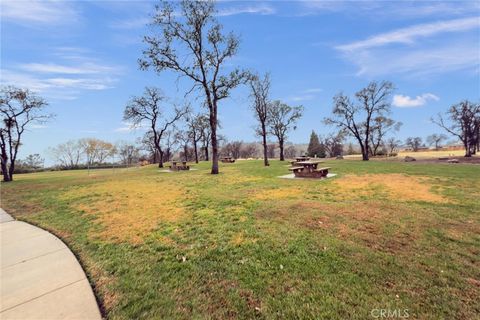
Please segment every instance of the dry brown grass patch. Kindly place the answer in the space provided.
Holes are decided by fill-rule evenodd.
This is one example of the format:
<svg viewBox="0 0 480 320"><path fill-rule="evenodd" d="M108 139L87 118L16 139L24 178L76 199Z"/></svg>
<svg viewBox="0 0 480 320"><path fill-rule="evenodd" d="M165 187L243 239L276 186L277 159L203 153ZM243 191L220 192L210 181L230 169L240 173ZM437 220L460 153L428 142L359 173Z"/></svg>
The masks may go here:
<svg viewBox="0 0 480 320"><path fill-rule="evenodd" d="M117 242L126 241L133 243L139 243L161 222L174 222L184 216L184 210L180 203L186 196L180 187L163 182L155 181L129 180L131 181L110 181L84 187L76 188L64 194L62 198L69 199L75 209L83 211L94 216L103 226L102 230L94 235L104 239Z"/></svg>
<svg viewBox="0 0 480 320"><path fill-rule="evenodd" d="M380 187L384 191L393 199L400 200L421 201L441 203L447 202L446 198L431 191L432 185L427 177L409 176L398 174L376 174L372 175L364 175L360 176L354 175L347 175L335 181L335 192L346 196L354 194L368 195L370 193L375 192L374 188Z"/></svg>
<svg viewBox="0 0 480 320"><path fill-rule="evenodd" d="M400 204L371 201L364 201L341 203L306 201L290 201L281 202L274 205L267 205L256 212L257 217L267 221L283 223L289 226L300 226L316 232L326 233L348 241L362 243L366 246L374 249L389 252L408 251L414 245L421 230L422 221L429 218L419 216L415 220L415 224L401 221L403 216L413 216L417 217L417 213L407 206ZM389 226L396 226L390 230L385 230Z"/></svg>
<svg viewBox="0 0 480 320"><path fill-rule="evenodd" d="M278 199L297 198L301 196L303 192L301 188L299 187L286 187L282 188L272 189L266 190L262 190L258 192L255 192L255 193L254 197L259 200L274 200Z"/></svg>

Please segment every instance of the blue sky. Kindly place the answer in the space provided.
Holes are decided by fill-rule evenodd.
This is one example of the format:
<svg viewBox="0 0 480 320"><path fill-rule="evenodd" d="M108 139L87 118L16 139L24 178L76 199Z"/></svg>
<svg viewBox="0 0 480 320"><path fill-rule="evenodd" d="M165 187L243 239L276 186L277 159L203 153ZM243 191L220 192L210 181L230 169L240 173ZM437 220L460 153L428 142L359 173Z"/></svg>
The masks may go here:
<svg viewBox="0 0 480 320"><path fill-rule="evenodd" d="M340 91L352 94L373 80L391 80L396 87L392 117L405 123L396 137L403 139L409 136L426 136L441 130L429 122L430 117L463 99L478 101L480 97L480 1L474 1L265 1L223 1L218 4L220 21L226 30L232 30L241 36L240 52L228 63L261 72L271 72L272 82L271 97L293 105L302 104L306 111L296 131L290 134L290 141L297 143L307 142L312 128L322 135L334 130L322 124L322 119L331 113L333 96ZM33 153L40 153L48 158L48 147L76 138L95 137L115 142L122 140L133 141L142 134L142 129L132 130L122 120L123 108L131 95L140 95L145 86L158 86L175 102L180 102L189 83L170 73L158 75L151 71L139 71L137 62L143 47L142 36L148 33L147 26L155 1L43 1L1 0L1 83L30 88L46 98L50 104L49 111L57 115L55 120L43 126L35 126L26 134L20 157ZM231 140L256 141L253 128L254 123L246 86L234 90L231 98L221 103L219 115L223 125L221 133ZM200 111L200 101L189 96L193 107Z"/></svg>

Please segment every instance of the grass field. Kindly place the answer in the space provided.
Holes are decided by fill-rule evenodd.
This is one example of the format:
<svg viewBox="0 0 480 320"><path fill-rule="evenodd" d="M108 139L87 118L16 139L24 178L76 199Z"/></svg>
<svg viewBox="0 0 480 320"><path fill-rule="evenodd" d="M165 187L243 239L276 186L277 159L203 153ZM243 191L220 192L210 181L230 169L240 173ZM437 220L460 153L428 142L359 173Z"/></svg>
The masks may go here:
<svg viewBox="0 0 480 320"><path fill-rule="evenodd" d="M327 163L338 176L327 180L293 180L276 178L288 173L286 164L274 160L269 168L263 168L261 161L244 161L222 166L220 176L210 176L208 163L201 163L194 172L162 173L154 166L130 169L98 170L88 175L86 171L51 172L16 176L16 181L1 186L2 207L17 218L46 228L61 237L78 256L87 272L108 319L225 319L229 318L290 319L369 319L373 309L406 310L412 319L475 319L480 312L480 166L409 163L397 162L333 160Z"/></svg>

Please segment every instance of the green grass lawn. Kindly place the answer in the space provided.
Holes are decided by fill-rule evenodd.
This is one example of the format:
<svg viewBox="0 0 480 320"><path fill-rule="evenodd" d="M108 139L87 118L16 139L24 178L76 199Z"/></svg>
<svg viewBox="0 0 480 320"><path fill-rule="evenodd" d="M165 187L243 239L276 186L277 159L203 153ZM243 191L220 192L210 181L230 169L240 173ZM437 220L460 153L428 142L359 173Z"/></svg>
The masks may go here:
<svg viewBox="0 0 480 320"><path fill-rule="evenodd" d="M411 319L475 319L480 312L480 166L337 160L326 163L337 176L327 180L289 180L276 177L288 173L286 163L272 161L271 167L264 168L261 161L242 161L221 166L221 175L210 176L208 163L201 163L194 172L162 173L154 165L142 168L109 170L52 172L16 176L16 181L1 186L2 207L18 219L33 223L51 231L63 239L80 259L108 319L224 319L228 318L291 319L371 319L372 309L407 310Z"/></svg>

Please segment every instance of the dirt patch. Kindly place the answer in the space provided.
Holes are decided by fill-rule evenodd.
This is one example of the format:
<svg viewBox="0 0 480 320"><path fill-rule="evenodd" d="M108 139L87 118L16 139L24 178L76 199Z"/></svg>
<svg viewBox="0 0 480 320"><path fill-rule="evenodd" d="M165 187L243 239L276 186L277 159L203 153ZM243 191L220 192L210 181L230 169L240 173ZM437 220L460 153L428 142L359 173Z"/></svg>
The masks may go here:
<svg viewBox="0 0 480 320"><path fill-rule="evenodd" d="M366 196L373 193L379 192L386 192L390 198L397 200L418 201L434 202L441 203L448 202L446 198L431 191L433 185L429 183L430 179L426 177L408 176L400 174L376 174L374 175L364 175L360 176L354 175L347 175L335 181L336 192L345 195L360 194Z"/></svg>
<svg viewBox="0 0 480 320"><path fill-rule="evenodd" d="M175 222L184 216L184 211L180 201L186 197L182 189L170 183L155 181L110 181L85 187L76 188L67 192L62 196L64 200L68 199L73 208L94 216L99 221L103 228L92 236L116 242L127 241L133 243L139 243L161 222Z"/></svg>

